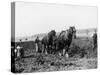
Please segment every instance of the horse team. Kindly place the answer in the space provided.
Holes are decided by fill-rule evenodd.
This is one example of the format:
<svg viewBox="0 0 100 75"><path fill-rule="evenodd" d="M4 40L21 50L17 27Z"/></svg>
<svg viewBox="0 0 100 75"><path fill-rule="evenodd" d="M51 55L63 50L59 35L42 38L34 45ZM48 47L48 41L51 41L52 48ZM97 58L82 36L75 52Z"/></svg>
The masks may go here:
<svg viewBox="0 0 100 75"><path fill-rule="evenodd" d="M58 36L55 30L51 30L46 36L44 36L42 40L41 39L40 41L38 36L35 41L36 45L37 50L36 48L37 51L41 49L39 49L39 44L41 41L42 47L41 51L42 50L41 52L47 54L54 54L58 53L62 55L60 56L65 56L68 51L73 38L76 38L76 28L73 26L68 29L63 31L62 31Z"/></svg>
<svg viewBox="0 0 100 75"><path fill-rule="evenodd" d="M73 39L76 39L76 28L74 26L70 26L72 27L69 27L69 29L61 31L61 32L58 36L55 30L51 30L47 35L42 38L42 39L41 41L37 35L37 39L36 37L35 41L36 49L35 47L36 51L36 52L48 54L60 54L60 56L66 56L67 55L68 57L68 53L70 49L69 48ZM24 53L24 48L23 48L19 46L15 47L17 48L12 48L12 53L11 53L14 58L19 57L23 57L24 55L23 51ZM94 47L97 46L97 33L95 32L93 36L93 41Z"/></svg>

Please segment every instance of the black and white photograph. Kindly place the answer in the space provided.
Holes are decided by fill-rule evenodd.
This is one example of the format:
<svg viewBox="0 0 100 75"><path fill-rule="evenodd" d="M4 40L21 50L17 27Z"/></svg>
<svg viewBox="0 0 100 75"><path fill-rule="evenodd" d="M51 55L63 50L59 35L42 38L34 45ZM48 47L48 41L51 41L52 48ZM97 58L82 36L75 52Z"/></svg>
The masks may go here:
<svg viewBox="0 0 100 75"><path fill-rule="evenodd" d="M12 2L11 5L11 72L16 73L25 73L44 72L61 71L80 70L93 69L97 69L98 65L98 39L97 40L98 32L98 8L95 6L76 5L64 4L48 3L28 2L22 2L18 1L20 2Z"/></svg>

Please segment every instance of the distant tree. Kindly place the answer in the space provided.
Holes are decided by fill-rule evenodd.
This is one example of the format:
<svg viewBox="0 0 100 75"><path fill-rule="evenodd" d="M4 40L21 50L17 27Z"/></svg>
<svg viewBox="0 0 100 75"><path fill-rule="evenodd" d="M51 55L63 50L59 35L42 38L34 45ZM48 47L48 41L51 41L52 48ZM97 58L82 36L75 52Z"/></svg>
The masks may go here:
<svg viewBox="0 0 100 75"><path fill-rule="evenodd" d="M22 39L19 39L20 42L22 42Z"/></svg>
<svg viewBox="0 0 100 75"><path fill-rule="evenodd" d="M27 41L28 39L29 38L24 39Z"/></svg>

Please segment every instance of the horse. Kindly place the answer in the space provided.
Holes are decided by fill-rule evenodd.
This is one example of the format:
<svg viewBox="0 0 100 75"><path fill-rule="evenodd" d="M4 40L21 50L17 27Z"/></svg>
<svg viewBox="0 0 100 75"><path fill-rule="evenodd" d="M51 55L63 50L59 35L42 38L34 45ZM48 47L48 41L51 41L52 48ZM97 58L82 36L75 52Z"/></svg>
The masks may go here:
<svg viewBox="0 0 100 75"><path fill-rule="evenodd" d="M54 43L56 52L60 52L61 54L61 56L65 56L66 54L67 51L68 53L69 48L73 38L74 30L73 32L74 28L75 27L70 27L68 30L62 31L59 35L55 40Z"/></svg>
<svg viewBox="0 0 100 75"><path fill-rule="evenodd" d="M52 52L53 40L56 35L56 34L55 30L51 30L46 36L44 36L42 40L43 50L44 53L48 53L51 54Z"/></svg>

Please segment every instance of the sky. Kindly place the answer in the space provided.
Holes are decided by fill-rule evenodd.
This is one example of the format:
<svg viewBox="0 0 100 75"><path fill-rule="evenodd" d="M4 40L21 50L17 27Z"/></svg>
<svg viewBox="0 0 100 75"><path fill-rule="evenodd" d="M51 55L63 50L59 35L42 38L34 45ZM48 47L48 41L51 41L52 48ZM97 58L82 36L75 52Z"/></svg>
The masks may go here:
<svg viewBox="0 0 100 75"><path fill-rule="evenodd" d="M51 31L51 30L55 30L56 32L60 32L60 31L68 29L71 26L75 26L77 30L78 29L82 29L93 28L97 28L97 23L98 25L97 18L97 7L91 6L93 7L87 6L70 5L63 4L65 5L61 4L54 4L38 3L33 3L29 2L31 3L23 2L16 2L15 5L15 33L16 37L22 37L36 35L34 34L47 33Z"/></svg>

